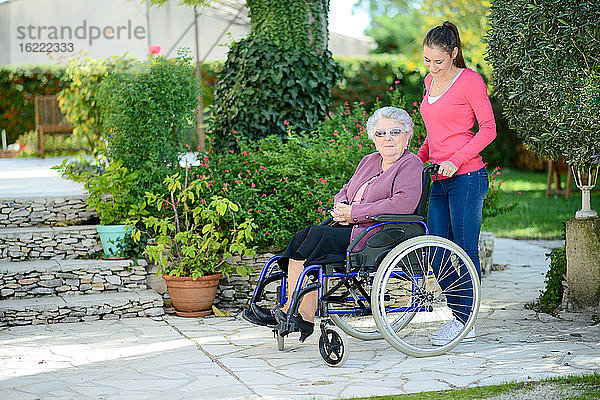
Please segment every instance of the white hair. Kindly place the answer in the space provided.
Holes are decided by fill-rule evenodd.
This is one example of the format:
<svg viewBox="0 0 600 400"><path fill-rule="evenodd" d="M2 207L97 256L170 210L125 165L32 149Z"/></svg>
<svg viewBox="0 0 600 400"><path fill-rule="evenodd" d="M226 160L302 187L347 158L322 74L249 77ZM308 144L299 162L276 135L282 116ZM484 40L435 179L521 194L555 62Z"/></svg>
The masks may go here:
<svg viewBox="0 0 600 400"><path fill-rule="evenodd" d="M391 119L400 124L402 131L407 132L412 136L414 124L411 117L405 110L394 107L382 107L373 112L372 115L368 118L367 125L367 132L369 139L373 140L377 124L380 119Z"/></svg>

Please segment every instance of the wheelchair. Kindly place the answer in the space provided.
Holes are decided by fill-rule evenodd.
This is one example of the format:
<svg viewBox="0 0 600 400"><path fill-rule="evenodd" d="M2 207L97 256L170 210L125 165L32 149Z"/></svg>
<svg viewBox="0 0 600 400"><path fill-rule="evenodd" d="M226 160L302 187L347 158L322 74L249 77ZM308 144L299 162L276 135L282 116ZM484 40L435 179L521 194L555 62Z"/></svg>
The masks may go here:
<svg viewBox="0 0 600 400"><path fill-rule="evenodd" d="M320 318L319 352L324 362L331 367L339 367L347 360L349 347L348 335L361 340L384 339L397 350L415 358L442 355L457 346L473 327L480 306L480 279L476 267L464 250L450 240L429 234L425 218L431 178L440 166L428 165L422 172L423 188L419 203L413 215L380 215L372 218L377 222L366 228L349 244L344 265L308 265L300 274L287 315L288 320L279 322L273 330L279 351L284 350L286 336L298 330L288 318L297 312L300 301L309 292L318 291L317 314ZM278 304L285 304L288 294L286 290L286 273L279 268L276 262L281 256L274 256L264 264L250 303L251 309L265 300L266 286L275 285ZM433 345L432 337L445 324L459 317L464 327L448 343ZM352 250L362 238L374 229L380 230L368 238L365 247L359 251Z"/></svg>

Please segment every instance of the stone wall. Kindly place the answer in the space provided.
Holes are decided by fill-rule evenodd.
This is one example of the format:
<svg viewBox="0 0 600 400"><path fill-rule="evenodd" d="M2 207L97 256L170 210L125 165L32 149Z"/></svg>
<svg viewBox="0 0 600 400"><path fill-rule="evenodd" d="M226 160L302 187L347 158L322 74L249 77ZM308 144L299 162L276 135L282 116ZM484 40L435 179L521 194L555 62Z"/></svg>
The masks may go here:
<svg viewBox="0 0 600 400"><path fill-rule="evenodd" d="M5 326L28 325L75 322L84 322L102 319L107 320L136 317L156 317L164 315L163 302L161 298L151 291L131 293L121 293L110 298L100 298L101 295L91 295L81 296L75 295L65 296L47 301L43 299L19 300L5 301L0 309L0 327Z"/></svg>
<svg viewBox="0 0 600 400"><path fill-rule="evenodd" d="M0 236L0 259L14 261L19 261L37 259L71 259L86 256L102 249L95 226L76 226L74 227L62 227L8 228L2 229Z"/></svg>
<svg viewBox="0 0 600 400"><path fill-rule="evenodd" d="M252 296L263 266L275 254L265 253L252 258L243 258L239 263L250 266L254 269L251 274L244 277L238 275L227 278L223 277L220 282L215 300L215 306L224 309L240 309L246 307ZM276 295L275 290L275 283L267 287L267 292L265 296L271 305L275 306Z"/></svg>
<svg viewBox="0 0 600 400"><path fill-rule="evenodd" d="M0 199L0 228L11 227L22 227L43 225L48 226L54 226L67 223L68 225L80 224L90 220L95 214L94 210L88 210L86 203L86 196L71 196L69 197L28 198L16 199Z"/></svg>
<svg viewBox="0 0 600 400"><path fill-rule="evenodd" d="M43 296L77 294L88 294L115 291L126 291L147 289L146 264L145 260L139 260L135 264L131 260L113 261L94 260L90 261L74 260L65 260L49 265L36 265L36 261L24 262L28 265L19 265L20 270L16 270L11 264L0 264L0 300L17 299Z"/></svg>
<svg viewBox="0 0 600 400"><path fill-rule="evenodd" d="M490 274L492 270L493 264L494 238L493 234L489 232L481 232L479 240L479 256L481 268L483 275L486 276Z"/></svg>

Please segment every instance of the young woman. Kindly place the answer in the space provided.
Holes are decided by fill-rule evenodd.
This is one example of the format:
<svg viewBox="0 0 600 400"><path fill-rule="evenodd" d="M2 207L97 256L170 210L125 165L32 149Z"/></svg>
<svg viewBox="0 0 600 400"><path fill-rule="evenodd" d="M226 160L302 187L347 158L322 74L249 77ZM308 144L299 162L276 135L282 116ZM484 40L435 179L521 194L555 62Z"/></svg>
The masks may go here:
<svg viewBox="0 0 600 400"><path fill-rule="evenodd" d="M481 224L483 202L488 190L488 176L480 152L496 138L496 127L492 108L484 81L478 73L466 67L462 54L458 28L452 23L447 21L430 30L423 40L424 62L430 73L425 77L425 94L420 108L427 132L426 140L418 152L419 157L424 163L430 160L440 165L439 174L432 187L428 209L428 226L432 234L450 239L463 248L471 258L481 276L478 248L478 242ZM444 345L453 339L463 328L471 307L469 285L465 284L455 292L455 297L447 300L455 319L430 335L433 345ZM463 340L474 340L475 335L474 328ZM477 120L479 127L478 133L472 130ZM439 277L442 287L445 280Z"/></svg>

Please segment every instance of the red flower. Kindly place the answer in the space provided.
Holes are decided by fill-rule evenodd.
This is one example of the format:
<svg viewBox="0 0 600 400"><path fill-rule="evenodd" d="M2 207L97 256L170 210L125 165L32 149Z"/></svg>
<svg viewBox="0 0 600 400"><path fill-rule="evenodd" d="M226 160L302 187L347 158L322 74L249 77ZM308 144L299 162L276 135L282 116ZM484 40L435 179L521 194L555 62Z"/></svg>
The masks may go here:
<svg viewBox="0 0 600 400"><path fill-rule="evenodd" d="M161 50L161 46L159 45L150 45L149 47L148 45L148 50L149 54L154 55L155 55L159 54Z"/></svg>
<svg viewBox="0 0 600 400"><path fill-rule="evenodd" d="M289 125L290 123L286 120L284 120L283 124L285 125Z"/></svg>

